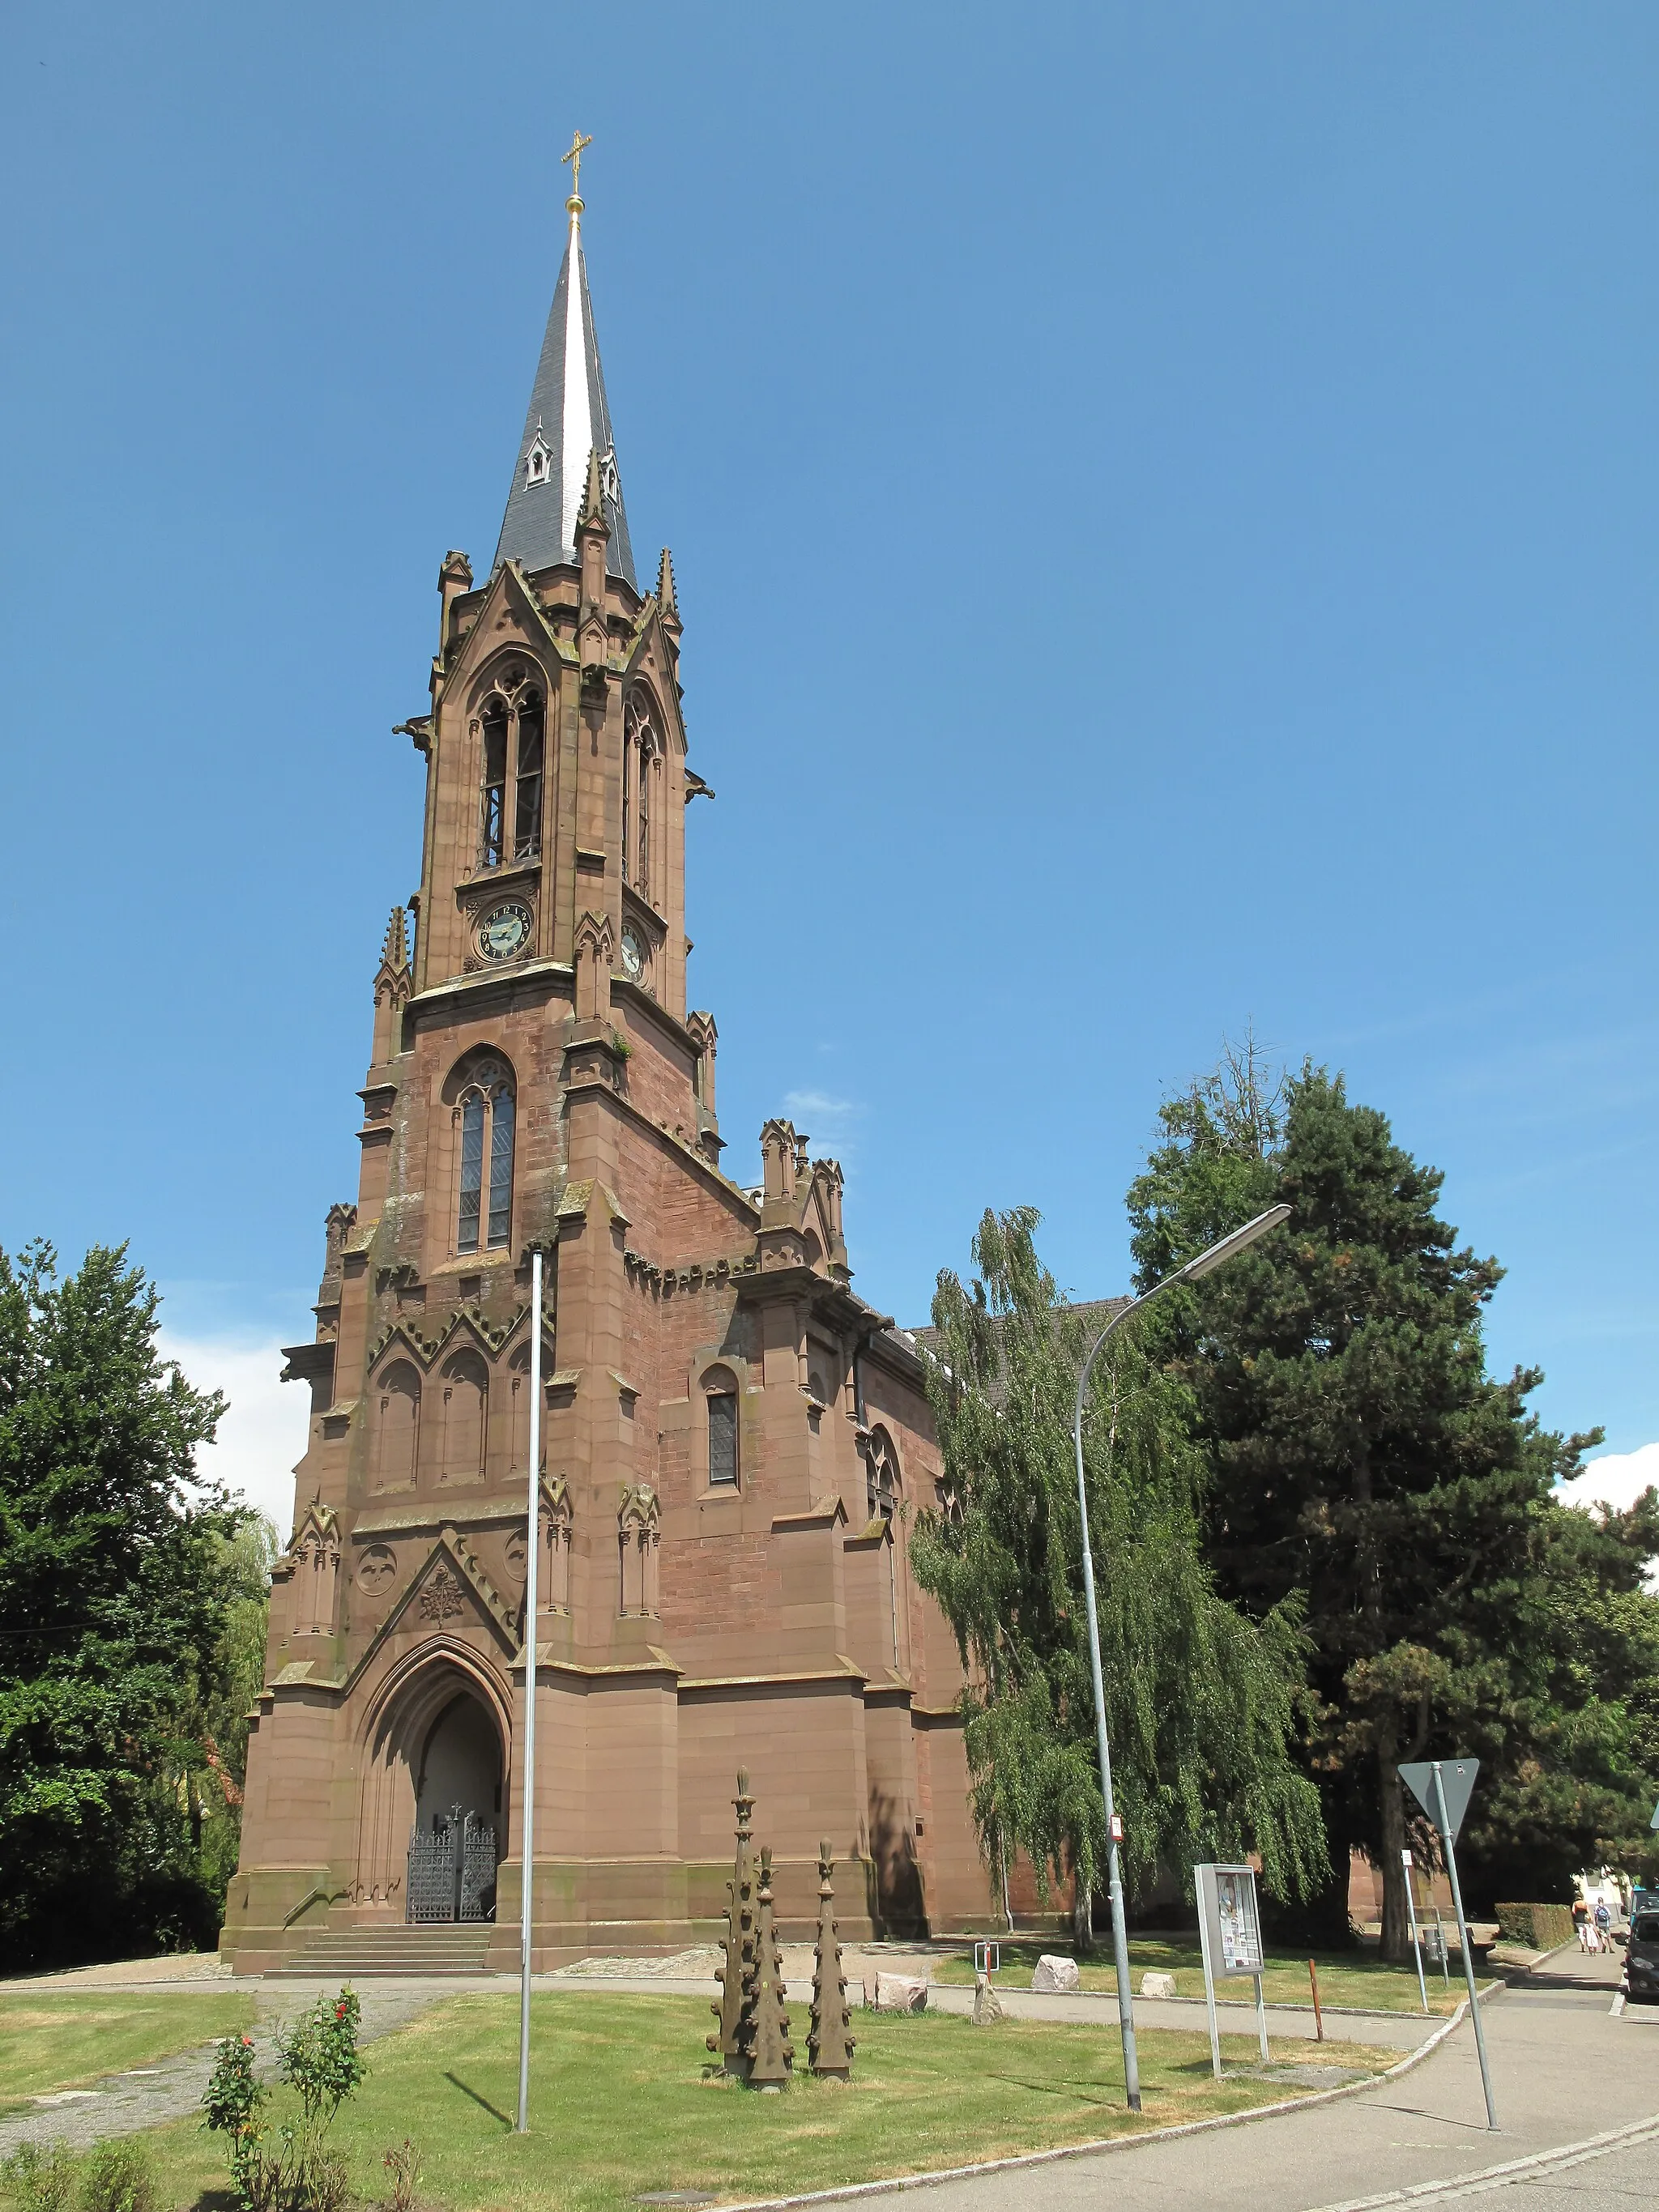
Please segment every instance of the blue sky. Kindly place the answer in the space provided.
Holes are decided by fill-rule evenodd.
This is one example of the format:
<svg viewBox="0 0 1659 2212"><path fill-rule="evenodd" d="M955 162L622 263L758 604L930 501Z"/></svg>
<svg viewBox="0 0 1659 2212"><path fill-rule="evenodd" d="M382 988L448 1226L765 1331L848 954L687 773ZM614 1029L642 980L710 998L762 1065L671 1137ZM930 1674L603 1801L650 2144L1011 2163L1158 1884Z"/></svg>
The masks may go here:
<svg viewBox="0 0 1659 2212"><path fill-rule="evenodd" d="M97 5L15 18L0 100L3 615L9 699L0 763L0 869L9 1079L0 1089L0 1243L131 1237L199 1367L222 1350L255 1395L270 1345L307 1334L326 1205L351 1193L372 973L388 908L416 883L420 763L390 725L422 708L444 550L489 558L563 237L562 149L583 128L589 266L635 548L672 544L681 588L692 761L720 795L690 815L694 1000L717 1014L727 1164L749 1175L762 1118L782 1108L845 1161L857 1286L913 1322L987 1204L1037 1203L1055 1272L1082 1293L1125 1279L1123 1198L1159 1103L1248 1022L1287 1059L1329 1061L1446 1176L1449 1216L1510 1269L1490 1319L1493 1363L1543 1364L1540 1412L1626 1451L1657 1439L1653 872L1658 14L1635 4L674 8L191 7Z"/></svg>

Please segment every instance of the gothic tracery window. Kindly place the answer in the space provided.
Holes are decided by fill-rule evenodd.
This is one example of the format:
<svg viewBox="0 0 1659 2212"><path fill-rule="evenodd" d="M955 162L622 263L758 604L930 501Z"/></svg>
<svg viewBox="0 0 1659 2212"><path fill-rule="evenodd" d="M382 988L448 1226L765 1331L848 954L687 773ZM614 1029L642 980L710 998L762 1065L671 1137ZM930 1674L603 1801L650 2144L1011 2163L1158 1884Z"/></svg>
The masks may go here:
<svg viewBox="0 0 1659 2212"><path fill-rule="evenodd" d="M482 716L483 761L483 795L481 854L483 866L498 866L503 856L504 848L508 718L506 702L499 695L492 695Z"/></svg>
<svg viewBox="0 0 1659 2212"><path fill-rule="evenodd" d="M866 1490L867 1509L872 1522L878 1518L890 1523L896 1513L899 1494L899 1481L896 1456L885 1431L878 1428L872 1436L866 1460Z"/></svg>
<svg viewBox="0 0 1659 2212"><path fill-rule="evenodd" d="M481 809L479 866L488 867L537 858L539 854L545 766L546 706L544 692L533 686L525 689L526 670L509 666L497 678L477 724L481 744Z"/></svg>
<svg viewBox="0 0 1659 2212"><path fill-rule="evenodd" d="M623 789L623 878L648 900L653 896L653 787L662 749L653 723L650 697L641 687L629 694L625 714Z"/></svg>
<svg viewBox="0 0 1659 2212"><path fill-rule="evenodd" d="M459 1172L456 1249L462 1254L505 1247L510 1243L515 1120L514 1099L510 1079L501 1063L487 1059L471 1071L456 1107L459 1133Z"/></svg>
<svg viewBox="0 0 1659 2212"><path fill-rule="evenodd" d="M518 706L514 853L516 860L533 858L539 852L544 749L544 716L540 696L532 690L523 696Z"/></svg>

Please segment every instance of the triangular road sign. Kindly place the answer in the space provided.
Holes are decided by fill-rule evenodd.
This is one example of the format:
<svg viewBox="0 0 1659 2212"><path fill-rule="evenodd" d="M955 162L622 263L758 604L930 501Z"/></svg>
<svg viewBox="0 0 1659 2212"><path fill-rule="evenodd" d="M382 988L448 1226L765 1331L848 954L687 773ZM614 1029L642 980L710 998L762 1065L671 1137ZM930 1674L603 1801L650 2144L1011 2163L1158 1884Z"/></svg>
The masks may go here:
<svg viewBox="0 0 1659 2212"><path fill-rule="evenodd" d="M1453 1844L1461 1829L1480 1763L1475 1758L1446 1759L1440 1762L1443 1793L1449 1827L1445 1840ZM1434 1787L1434 1761L1401 1765L1399 1771L1437 1828L1440 1825Z"/></svg>

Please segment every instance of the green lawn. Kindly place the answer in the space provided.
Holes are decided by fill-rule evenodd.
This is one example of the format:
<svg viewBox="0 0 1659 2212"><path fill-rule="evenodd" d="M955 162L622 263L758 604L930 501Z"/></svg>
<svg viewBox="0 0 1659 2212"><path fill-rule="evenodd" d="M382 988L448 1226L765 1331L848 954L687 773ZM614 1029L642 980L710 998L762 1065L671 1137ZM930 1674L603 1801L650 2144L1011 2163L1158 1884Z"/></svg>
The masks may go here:
<svg viewBox="0 0 1659 2212"><path fill-rule="evenodd" d="M1388 1966L1356 1953L1317 1957L1321 2004L1379 2010L1421 2010L1415 1969ZM1177 1996L1202 1998L1204 1990L1201 1956L1197 1942L1132 1936L1128 1948L1135 1989L1139 1994L1141 1972L1150 1968L1175 1973ZM1311 2002L1307 1956L1271 1952L1263 1980L1268 2002ZM1032 1967L1043 1950L1066 1954L1067 1945L1024 1941L1002 1943L1000 1981L1012 1988L1029 1989ZM1465 1994L1461 1969L1455 1967L1450 1988L1425 1963L1431 2011L1449 2014ZM1115 1990L1115 1973L1109 1948L1103 1948L1080 1966L1082 1988L1090 1990ZM933 1978L942 1983L972 1984L972 1954L963 1954L936 1963ZM1253 1983L1241 1978L1230 1994L1253 2001Z"/></svg>
<svg viewBox="0 0 1659 2212"><path fill-rule="evenodd" d="M253 2017L253 2000L246 1995L220 1993L21 1991L0 1994L0 2112L15 2109L30 2096L88 2084L104 2075L152 2064L212 2039L245 2029Z"/></svg>
<svg viewBox="0 0 1659 2212"><path fill-rule="evenodd" d="M531 2135L516 2137L517 1998L489 1995L453 1998L398 2034L368 2046L368 2081L337 2122L332 2141L349 2156L353 2188L371 2201L385 2193L380 2154L408 2135L423 2153L421 2205L441 2212L630 2212L641 2192L692 2188L727 2198L792 2192L1083 2141L1284 2099L1297 2090L1261 2078L1212 2081L1206 2035L1150 2032L1140 2039L1146 2112L1138 2123L1124 2112L1116 2031L1007 2021L987 2030L951 2016L855 2015L859 2045L853 2086L799 2079L780 2096L754 2094L707 2074L708 2006L686 1997L556 1993L534 1998ZM224 2185L219 2142L181 2121L150 2136L168 2205L193 2207ZM1274 2046L1274 2060L1383 2069L1397 2053L1298 2043ZM1227 2039L1229 2064L1255 2063L1254 2038ZM793 2033L804 2063L806 2006L798 2004Z"/></svg>

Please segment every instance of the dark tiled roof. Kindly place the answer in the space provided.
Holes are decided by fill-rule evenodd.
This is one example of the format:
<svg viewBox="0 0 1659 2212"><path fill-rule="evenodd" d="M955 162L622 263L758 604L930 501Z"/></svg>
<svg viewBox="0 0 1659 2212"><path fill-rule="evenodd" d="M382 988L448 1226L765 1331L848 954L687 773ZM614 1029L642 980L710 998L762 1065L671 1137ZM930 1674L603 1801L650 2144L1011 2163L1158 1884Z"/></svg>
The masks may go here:
<svg viewBox="0 0 1659 2212"><path fill-rule="evenodd" d="M600 456L605 515L610 526L606 568L637 588L578 222L573 222L550 310L495 560L514 559L528 572L578 561L574 526L586 484L590 449ZM532 480L530 464L539 443L543 450Z"/></svg>

